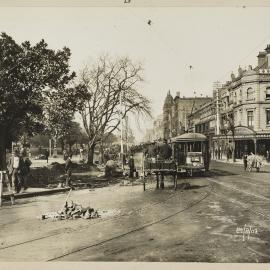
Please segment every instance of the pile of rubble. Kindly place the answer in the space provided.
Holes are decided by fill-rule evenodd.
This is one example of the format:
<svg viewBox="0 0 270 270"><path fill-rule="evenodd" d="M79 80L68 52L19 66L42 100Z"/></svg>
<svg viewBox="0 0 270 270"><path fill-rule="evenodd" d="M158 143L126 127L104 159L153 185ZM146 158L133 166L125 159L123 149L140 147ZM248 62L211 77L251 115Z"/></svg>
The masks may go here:
<svg viewBox="0 0 270 270"><path fill-rule="evenodd" d="M89 207L85 207L85 208L80 205L73 202L70 203L72 204L68 204L68 202L66 202L64 208L61 210L57 212L51 212L41 215L40 219L44 220L47 219L58 220L75 219L79 218L88 219L92 219L101 217L97 210L92 209L94 208Z"/></svg>

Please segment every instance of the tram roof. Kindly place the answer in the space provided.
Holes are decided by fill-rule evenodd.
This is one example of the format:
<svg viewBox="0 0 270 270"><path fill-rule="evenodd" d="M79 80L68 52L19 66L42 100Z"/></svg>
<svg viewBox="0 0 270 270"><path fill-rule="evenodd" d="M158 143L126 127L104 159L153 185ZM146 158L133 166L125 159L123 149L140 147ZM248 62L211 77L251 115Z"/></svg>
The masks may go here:
<svg viewBox="0 0 270 270"><path fill-rule="evenodd" d="M176 137L171 138L170 142L186 142L203 141L207 141L207 137L204 135L200 133L185 133L181 135Z"/></svg>

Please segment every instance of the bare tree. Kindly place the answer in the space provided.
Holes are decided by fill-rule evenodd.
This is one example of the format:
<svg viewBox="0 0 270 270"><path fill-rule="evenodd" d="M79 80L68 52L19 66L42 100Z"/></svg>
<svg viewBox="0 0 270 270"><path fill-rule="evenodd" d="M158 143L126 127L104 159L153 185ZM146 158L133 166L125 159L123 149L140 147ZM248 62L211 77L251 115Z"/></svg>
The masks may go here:
<svg viewBox="0 0 270 270"><path fill-rule="evenodd" d="M83 125L89 140L88 146L89 150L88 159L88 164L93 164L93 157L96 144L103 140L119 127L121 117L124 118L129 112L141 116L151 116L150 102L146 97L139 93L137 89L143 80L142 75L143 69L140 64L133 64L129 58L124 58L110 59L107 55L99 58L98 62L94 66L90 67L86 66L82 71L80 75L77 96L81 96L79 104L79 113L82 115ZM120 96L121 96L123 106L120 106Z"/></svg>

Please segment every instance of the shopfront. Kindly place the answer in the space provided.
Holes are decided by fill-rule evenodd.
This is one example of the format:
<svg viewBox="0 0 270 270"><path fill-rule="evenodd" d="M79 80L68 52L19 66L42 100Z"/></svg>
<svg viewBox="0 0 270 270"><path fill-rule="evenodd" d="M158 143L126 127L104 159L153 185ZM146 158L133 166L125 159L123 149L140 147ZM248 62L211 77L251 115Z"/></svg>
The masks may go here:
<svg viewBox="0 0 270 270"><path fill-rule="evenodd" d="M260 155L266 156L266 150L270 151L270 132L263 132L257 133L253 130L249 128L240 126L235 128L234 132L234 136L231 130L227 134L223 134L219 136L213 136L213 140L216 145L222 145L223 153L225 154L234 150L236 159L242 158L244 154L248 154L252 153Z"/></svg>

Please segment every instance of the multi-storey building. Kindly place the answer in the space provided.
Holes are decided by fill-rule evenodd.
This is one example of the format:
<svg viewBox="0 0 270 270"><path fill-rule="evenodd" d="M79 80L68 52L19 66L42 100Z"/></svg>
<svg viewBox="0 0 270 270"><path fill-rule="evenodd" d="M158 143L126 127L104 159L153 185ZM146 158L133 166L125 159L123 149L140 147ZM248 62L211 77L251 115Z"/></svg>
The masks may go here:
<svg viewBox="0 0 270 270"><path fill-rule="evenodd" d="M270 148L270 45L268 45L264 52L260 52L258 56L258 65L253 69L251 65L245 70L239 67L237 76L231 74L231 80L214 91L214 96L213 101L200 108L193 113L189 115L190 130L204 133L211 136L212 148L214 149L218 148L223 150L224 152L233 151L236 157L240 158L243 154L252 152L264 155Z"/></svg>
<svg viewBox="0 0 270 270"><path fill-rule="evenodd" d="M163 115L160 115L154 120L153 125L153 137L155 141L158 140L162 140L164 135L163 132Z"/></svg>
<svg viewBox="0 0 270 270"><path fill-rule="evenodd" d="M163 139L163 115L159 115L154 121L153 123L153 127L146 129L145 136L144 134L143 142L148 142L159 141Z"/></svg>
<svg viewBox="0 0 270 270"><path fill-rule="evenodd" d="M174 99L169 91L166 97L163 108L163 122L164 138L166 139L177 136L182 134L188 130L188 115L192 113L202 106L212 101L212 98L208 97L180 97L180 92L178 92Z"/></svg>

